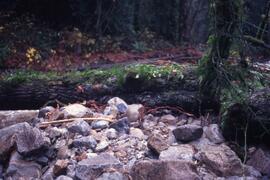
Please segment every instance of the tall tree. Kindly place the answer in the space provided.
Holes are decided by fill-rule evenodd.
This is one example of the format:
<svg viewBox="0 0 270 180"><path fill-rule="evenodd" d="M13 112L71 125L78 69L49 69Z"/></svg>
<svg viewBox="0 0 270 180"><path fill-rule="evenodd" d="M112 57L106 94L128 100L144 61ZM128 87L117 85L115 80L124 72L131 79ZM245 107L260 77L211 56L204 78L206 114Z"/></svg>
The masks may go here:
<svg viewBox="0 0 270 180"><path fill-rule="evenodd" d="M233 35L235 32L237 26L241 4L241 0L210 0L210 6L212 22L212 34L209 39L209 44L210 48L207 54L202 60L199 69L201 76L201 92L205 95L211 96L212 97L219 101L221 90L224 86L228 85L227 76L225 65L230 53L230 49L232 44Z"/></svg>

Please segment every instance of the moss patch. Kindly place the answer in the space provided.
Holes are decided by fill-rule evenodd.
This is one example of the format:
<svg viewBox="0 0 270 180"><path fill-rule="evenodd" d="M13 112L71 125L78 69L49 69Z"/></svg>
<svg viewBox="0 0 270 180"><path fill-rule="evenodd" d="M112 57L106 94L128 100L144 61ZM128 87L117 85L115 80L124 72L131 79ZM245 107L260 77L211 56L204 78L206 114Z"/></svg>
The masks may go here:
<svg viewBox="0 0 270 180"><path fill-rule="evenodd" d="M25 70L16 70L11 73L3 73L0 75L1 79L0 84L3 85L18 85L24 83L30 83L33 81L56 81L58 80L77 83L76 82L98 83L122 85L124 82L127 75L131 73L135 74L135 78L142 78L150 81L158 78L167 79L173 78L174 79L183 79L184 75L183 73L185 68L182 65L172 64L164 66L160 66L145 64L137 64L139 65L134 65L123 67L118 67L116 66L112 68L108 69L94 69L82 71L72 71L64 73L50 72L44 72Z"/></svg>

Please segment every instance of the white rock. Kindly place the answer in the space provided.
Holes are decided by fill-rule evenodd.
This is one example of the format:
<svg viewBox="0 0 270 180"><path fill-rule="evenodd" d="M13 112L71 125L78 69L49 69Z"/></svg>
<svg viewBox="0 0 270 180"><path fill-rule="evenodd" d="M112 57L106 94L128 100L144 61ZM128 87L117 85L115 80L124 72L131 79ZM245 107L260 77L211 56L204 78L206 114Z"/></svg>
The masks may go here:
<svg viewBox="0 0 270 180"><path fill-rule="evenodd" d="M64 118L77 118L88 117L92 115L93 114L91 110L88 108L80 104L72 104L67 106L60 110L64 114Z"/></svg>
<svg viewBox="0 0 270 180"><path fill-rule="evenodd" d="M129 105L127 110L126 114L128 118L129 122L135 122L139 120L141 118L142 118L144 111L144 106L140 104L131 104L133 105Z"/></svg>

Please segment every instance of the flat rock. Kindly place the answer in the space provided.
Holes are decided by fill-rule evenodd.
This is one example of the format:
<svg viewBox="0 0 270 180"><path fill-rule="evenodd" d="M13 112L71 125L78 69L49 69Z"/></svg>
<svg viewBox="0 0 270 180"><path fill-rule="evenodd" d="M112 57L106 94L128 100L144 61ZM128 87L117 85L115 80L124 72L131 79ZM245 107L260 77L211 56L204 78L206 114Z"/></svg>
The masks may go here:
<svg viewBox="0 0 270 180"><path fill-rule="evenodd" d="M203 131L202 127L195 125L187 124L189 125L184 125L176 128L176 129L173 130L173 133L175 137L178 141L187 142L189 142L198 139L202 136L203 132Z"/></svg>
<svg viewBox="0 0 270 180"><path fill-rule="evenodd" d="M248 176L250 175L250 171L241 163L241 161L237 155L227 146L223 144L219 145L209 145L202 148L200 152L195 155L196 159L205 164L207 168L208 168L218 176L221 177L240 176L244 175Z"/></svg>
<svg viewBox="0 0 270 180"><path fill-rule="evenodd" d="M212 142L216 144L219 144L225 142L225 140L222 134L221 130L217 124L213 124L209 125L209 126L205 128L205 134L208 139Z"/></svg>
<svg viewBox="0 0 270 180"><path fill-rule="evenodd" d="M39 154L43 151L49 148L50 142L49 138L46 137L38 128L34 128L29 125L27 126L25 126L24 130L16 134L16 142L17 150L21 155L26 156L30 156L34 154Z"/></svg>
<svg viewBox="0 0 270 180"><path fill-rule="evenodd" d="M194 147L192 145L186 144L181 144L183 145L174 146L170 146L168 149L161 152L159 158L161 160L180 160L193 161L193 158L196 152Z"/></svg>
<svg viewBox="0 0 270 180"><path fill-rule="evenodd" d="M162 151L166 150L169 146L164 138L161 138L163 137L157 134L155 134L151 136L150 137L147 142L147 147L155 153L159 155Z"/></svg>
<svg viewBox="0 0 270 180"><path fill-rule="evenodd" d="M16 134L21 132L25 130L27 126L31 126L27 123L20 123L1 129L0 130L0 160L4 161L4 160L9 158L9 154L15 149L16 141Z"/></svg>
<svg viewBox="0 0 270 180"><path fill-rule="evenodd" d="M270 153L265 151L260 148L255 151L255 152L247 162L248 165L252 166L262 173L270 176Z"/></svg>
<svg viewBox="0 0 270 180"><path fill-rule="evenodd" d="M98 155L98 156L83 160L79 162L76 168L76 178L83 180L95 179L103 172L111 168L117 169L122 168L122 164L121 163L118 159L111 155L106 153L105 153Z"/></svg>
<svg viewBox="0 0 270 180"><path fill-rule="evenodd" d="M17 179L40 179L41 175L41 166L36 163L23 160L22 156L20 155L16 152L15 151L12 155L7 169L6 178Z"/></svg>
<svg viewBox="0 0 270 180"><path fill-rule="evenodd" d="M198 180L200 179L196 171L196 166L193 164L189 162L183 161L177 160L179 161L165 161L151 160L149 161L140 161L133 166L131 170L131 176L133 180L153 180L157 179L164 180Z"/></svg>
<svg viewBox="0 0 270 180"><path fill-rule="evenodd" d="M89 124L83 120L77 120L73 122L67 124L68 131L72 133L78 133L84 136L86 136L90 134L91 128Z"/></svg>
<svg viewBox="0 0 270 180"><path fill-rule="evenodd" d="M121 119L120 119L117 121L111 124L110 127L111 128L115 129L118 133L122 134L125 133L123 134L128 134L130 129L129 124L129 122L127 118L125 117Z"/></svg>
<svg viewBox="0 0 270 180"><path fill-rule="evenodd" d="M93 112L88 108L80 104L73 104L69 105L61 109L61 111L64 115L64 118L79 118L88 117L92 116Z"/></svg>
<svg viewBox="0 0 270 180"><path fill-rule="evenodd" d="M73 143L73 146L77 148L81 148L83 147L88 148L95 149L95 148L97 144L96 140L91 136L85 136L87 137L83 137L75 139L74 138L72 145Z"/></svg>

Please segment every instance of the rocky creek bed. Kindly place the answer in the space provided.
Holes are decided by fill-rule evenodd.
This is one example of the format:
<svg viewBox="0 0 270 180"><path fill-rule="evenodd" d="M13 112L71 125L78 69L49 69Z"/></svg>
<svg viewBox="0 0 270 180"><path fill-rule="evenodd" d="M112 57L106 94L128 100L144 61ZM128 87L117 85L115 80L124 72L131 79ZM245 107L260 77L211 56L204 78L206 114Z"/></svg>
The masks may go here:
<svg viewBox="0 0 270 180"><path fill-rule="evenodd" d="M188 113L176 113L169 109L161 109L150 112L145 112L145 108L139 104L133 104L129 105L121 99L116 97L109 100L105 108L100 111L95 108L87 107L82 104L71 104L61 108L45 107L37 111L6 111L0 112L1 125L0 134L0 179L40 179L49 180L53 179L62 180L76 179L85 180L93 179L106 180L123 180L127 179L142 180L176 180L203 179L207 180L216 179L251 179L270 179L270 154L268 148L261 146L252 146L248 147L244 157L245 163L237 156L229 142L226 142L218 124L213 124L215 120L210 123L203 123L205 117L198 118ZM209 118L216 119L210 116Z"/></svg>

